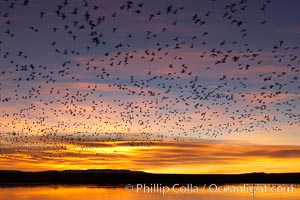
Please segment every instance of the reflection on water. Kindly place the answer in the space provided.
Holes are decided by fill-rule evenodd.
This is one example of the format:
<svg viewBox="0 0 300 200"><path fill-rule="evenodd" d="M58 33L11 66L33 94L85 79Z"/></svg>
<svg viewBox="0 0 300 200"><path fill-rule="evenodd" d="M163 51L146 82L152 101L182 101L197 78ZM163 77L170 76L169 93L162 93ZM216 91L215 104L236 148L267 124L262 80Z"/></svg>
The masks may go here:
<svg viewBox="0 0 300 200"><path fill-rule="evenodd" d="M0 188L0 200L99 200L120 200L118 199L131 200L139 199L146 200L175 199L193 200L196 199L204 200L208 199L209 200L250 200L254 199L259 200L296 200L300 199L300 189L299 185L273 185L269 184L267 185L247 185L247 191L245 190L245 185L237 185L217 186L213 185L212 187L192 186L194 190L184 190L184 189L189 189L188 186L184 186L182 190L180 185L173 190L171 186L169 191L164 194L159 189L150 191L149 188L144 189L140 188L137 193L137 187L134 185L131 191L127 191L123 188L84 186L46 186L24 187L6 187ZM284 188L289 188L289 191L282 189ZM199 188L198 192L195 188Z"/></svg>

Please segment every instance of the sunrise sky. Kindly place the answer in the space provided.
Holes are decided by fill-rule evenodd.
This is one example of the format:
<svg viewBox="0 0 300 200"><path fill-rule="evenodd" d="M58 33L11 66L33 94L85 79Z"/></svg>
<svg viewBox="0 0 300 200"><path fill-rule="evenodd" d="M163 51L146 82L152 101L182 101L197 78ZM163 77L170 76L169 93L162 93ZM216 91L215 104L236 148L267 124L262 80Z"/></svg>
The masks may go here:
<svg viewBox="0 0 300 200"><path fill-rule="evenodd" d="M282 1L278 0L255 1L235 0L215 1L211 0L163 1L143 1L95 0L71 1L9 0L0 2L0 170L20 170L29 171L77 169L126 169L159 173L237 173L260 172L298 172L300 164L300 112L299 45L300 25L299 0Z"/></svg>

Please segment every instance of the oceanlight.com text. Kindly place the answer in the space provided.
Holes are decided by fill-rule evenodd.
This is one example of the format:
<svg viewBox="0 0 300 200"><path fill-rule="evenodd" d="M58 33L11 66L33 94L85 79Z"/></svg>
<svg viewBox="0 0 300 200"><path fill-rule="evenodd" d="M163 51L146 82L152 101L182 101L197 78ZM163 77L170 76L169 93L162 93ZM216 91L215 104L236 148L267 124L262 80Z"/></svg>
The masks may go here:
<svg viewBox="0 0 300 200"><path fill-rule="evenodd" d="M283 185L273 184L275 185L267 184L252 184L230 185L204 184L205 185L180 184L176 183L172 185L165 185L157 183L150 184L146 184L127 184L124 189L129 192L143 193L147 194L155 194L153 193L165 195L169 193L227 193L242 193L254 195L258 193L294 193L294 185Z"/></svg>

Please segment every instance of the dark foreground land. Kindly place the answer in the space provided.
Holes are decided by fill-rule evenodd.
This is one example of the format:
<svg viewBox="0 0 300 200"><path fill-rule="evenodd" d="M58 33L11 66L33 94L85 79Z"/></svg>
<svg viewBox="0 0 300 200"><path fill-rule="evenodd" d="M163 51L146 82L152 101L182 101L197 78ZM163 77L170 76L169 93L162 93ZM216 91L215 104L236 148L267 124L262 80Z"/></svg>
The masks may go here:
<svg viewBox="0 0 300 200"><path fill-rule="evenodd" d="M254 173L233 175L233 174L179 174L156 174L124 170L77 170L55 171L32 172L10 171L0 171L0 186L33 185L67 184L82 184L109 185L113 186L131 184L157 184L172 185L177 183L180 184L209 184L213 183L218 184L255 183L269 183L300 184L300 173L284 173L278 174Z"/></svg>

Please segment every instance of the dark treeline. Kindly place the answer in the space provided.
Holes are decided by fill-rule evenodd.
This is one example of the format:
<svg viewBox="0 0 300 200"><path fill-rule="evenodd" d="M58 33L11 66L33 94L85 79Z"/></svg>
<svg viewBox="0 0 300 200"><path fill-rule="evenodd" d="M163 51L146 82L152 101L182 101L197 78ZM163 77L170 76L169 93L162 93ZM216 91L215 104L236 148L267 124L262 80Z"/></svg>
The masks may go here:
<svg viewBox="0 0 300 200"><path fill-rule="evenodd" d="M216 183L214 184L247 183L271 183L300 184L300 173L274 173L270 174L262 173L236 174L156 174L124 170L67 170L65 171L54 171L32 172L10 171L0 171L0 186L19 185L36 185L59 184L84 184L107 185L119 185L143 183L152 184L161 184L170 185L178 183L179 184L209 184Z"/></svg>

